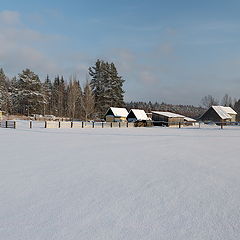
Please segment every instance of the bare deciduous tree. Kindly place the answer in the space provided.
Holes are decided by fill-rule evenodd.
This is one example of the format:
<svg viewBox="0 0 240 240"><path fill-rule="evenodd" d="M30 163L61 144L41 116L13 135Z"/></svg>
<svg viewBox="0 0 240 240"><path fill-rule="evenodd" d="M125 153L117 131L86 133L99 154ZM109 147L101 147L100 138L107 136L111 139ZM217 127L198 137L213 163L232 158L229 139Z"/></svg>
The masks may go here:
<svg viewBox="0 0 240 240"><path fill-rule="evenodd" d="M79 81L77 81L76 76L74 76L70 78L70 81L68 86L67 95L67 99L68 113L71 118L74 119L76 115L77 110L77 106L81 104L81 89ZM80 115L79 113L78 115Z"/></svg>
<svg viewBox="0 0 240 240"><path fill-rule="evenodd" d="M217 99L216 99L211 95L206 95L208 96L203 97L201 101L202 105L207 108L208 108L214 105L218 105L218 103L219 103Z"/></svg>
<svg viewBox="0 0 240 240"><path fill-rule="evenodd" d="M94 112L94 108L95 104L93 92L91 87L87 79L86 81L83 92L82 97L82 106L83 116L85 121L89 120L90 116L91 117Z"/></svg>
<svg viewBox="0 0 240 240"><path fill-rule="evenodd" d="M232 98L227 94L226 93L222 99L221 104L224 106L232 106L233 105L232 100Z"/></svg>

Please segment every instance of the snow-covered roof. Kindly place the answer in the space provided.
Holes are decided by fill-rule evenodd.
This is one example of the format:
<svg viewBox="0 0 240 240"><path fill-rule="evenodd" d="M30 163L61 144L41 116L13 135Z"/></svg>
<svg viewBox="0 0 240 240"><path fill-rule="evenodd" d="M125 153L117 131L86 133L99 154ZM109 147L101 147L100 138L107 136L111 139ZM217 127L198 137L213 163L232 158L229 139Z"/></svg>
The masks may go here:
<svg viewBox="0 0 240 240"><path fill-rule="evenodd" d="M234 114L234 115L238 114L230 107L218 106L212 106L212 107L222 120L223 119L230 119L232 118L231 115L228 114Z"/></svg>
<svg viewBox="0 0 240 240"><path fill-rule="evenodd" d="M152 111L152 113L153 113L164 116L171 118L185 118L185 116L178 114L170 112L164 112L156 111Z"/></svg>
<svg viewBox="0 0 240 240"><path fill-rule="evenodd" d="M230 107L221 106L228 114L232 114L237 115L237 113Z"/></svg>
<svg viewBox="0 0 240 240"><path fill-rule="evenodd" d="M110 107L110 108L113 113L115 117L127 117L128 113L127 109L125 108Z"/></svg>
<svg viewBox="0 0 240 240"><path fill-rule="evenodd" d="M186 117L184 117L184 120L190 122L195 122L196 120L192 118Z"/></svg>
<svg viewBox="0 0 240 240"><path fill-rule="evenodd" d="M137 120L141 121L144 120L149 120L149 118L145 112L144 110L136 109L131 109L129 113L130 115L130 112L133 112Z"/></svg>

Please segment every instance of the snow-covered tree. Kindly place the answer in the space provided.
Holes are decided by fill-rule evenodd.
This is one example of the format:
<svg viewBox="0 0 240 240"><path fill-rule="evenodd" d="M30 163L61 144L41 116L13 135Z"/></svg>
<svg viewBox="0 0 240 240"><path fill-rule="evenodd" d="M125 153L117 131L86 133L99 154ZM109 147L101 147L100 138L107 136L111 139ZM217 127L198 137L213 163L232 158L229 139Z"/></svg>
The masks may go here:
<svg viewBox="0 0 240 240"><path fill-rule="evenodd" d="M0 110L7 111L5 112L10 112L11 110L11 102L10 95L8 91L8 80L6 75L5 74L3 69L1 67L0 72Z"/></svg>
<svg viewBox="0 0 240 240"><path fill-rule="evenodd" d="M35 113L42 113L42 111L44 104L46 104L42 90L42 85L38 76L38 75L33 72L29 69L25 69L27 70L24 70L19 74L17 82L15 83L14 90L13 94L14 102L16 105L15 107L17 108L19 113L27 115Z"/></svg>

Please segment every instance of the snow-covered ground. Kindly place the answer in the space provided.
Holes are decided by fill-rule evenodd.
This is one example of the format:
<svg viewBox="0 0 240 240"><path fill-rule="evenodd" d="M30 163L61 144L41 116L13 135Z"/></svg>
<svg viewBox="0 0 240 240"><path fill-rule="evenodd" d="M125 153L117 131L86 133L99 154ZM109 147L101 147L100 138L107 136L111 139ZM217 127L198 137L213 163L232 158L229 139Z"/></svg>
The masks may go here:
<svg viewBox="0 0 240 240"><path fill-rule="evenodd" d="M35 128L0 129L0 239L7 240L82 240L95 239L108 240L112 239L147 240L171 239L186 240L240 240L240 130L200 129L140 128L120 129L47 129Z"/></svg>

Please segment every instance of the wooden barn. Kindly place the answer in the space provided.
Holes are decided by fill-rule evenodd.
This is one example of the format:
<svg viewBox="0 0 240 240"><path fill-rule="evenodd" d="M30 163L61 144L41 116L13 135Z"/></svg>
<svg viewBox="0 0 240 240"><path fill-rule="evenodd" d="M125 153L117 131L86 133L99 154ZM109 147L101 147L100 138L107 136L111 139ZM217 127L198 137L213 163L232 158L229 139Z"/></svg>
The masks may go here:
<svg viewBox="0 0 240 240"><path fill-rule="evenodd" d="M166 112L152 111L152 120L154 121L154 125L159 126L169 126L167 127L178 126L179 124L180 123L184 123L184 120L185 116L178 114L170 112Z"/></svg>
<svg viewBox="0 0 240 240"><path fill-rule="evenodd" d="M205 122L214 122L218 123L223 122L234 122L236 121L236 117L237 113L230 107L218 106L212 106L200 117L200 121L201 120Z"/></svg>
<svg viewBox="0 0 240 240"><path fill-rule="evenodd" d="M144 110L136 109L131 109L127 117L127 121L130 122L140 122L150 120L150 119L147 115Z"/></svg>
<svg viewBox="0 0 240 240"><path fill-rule="evenodd" d="M110 107L106 113L105 116L105 120L108 122L120 122L127 121L128 112L126 108L120 108L114 107Z"/></svg>

